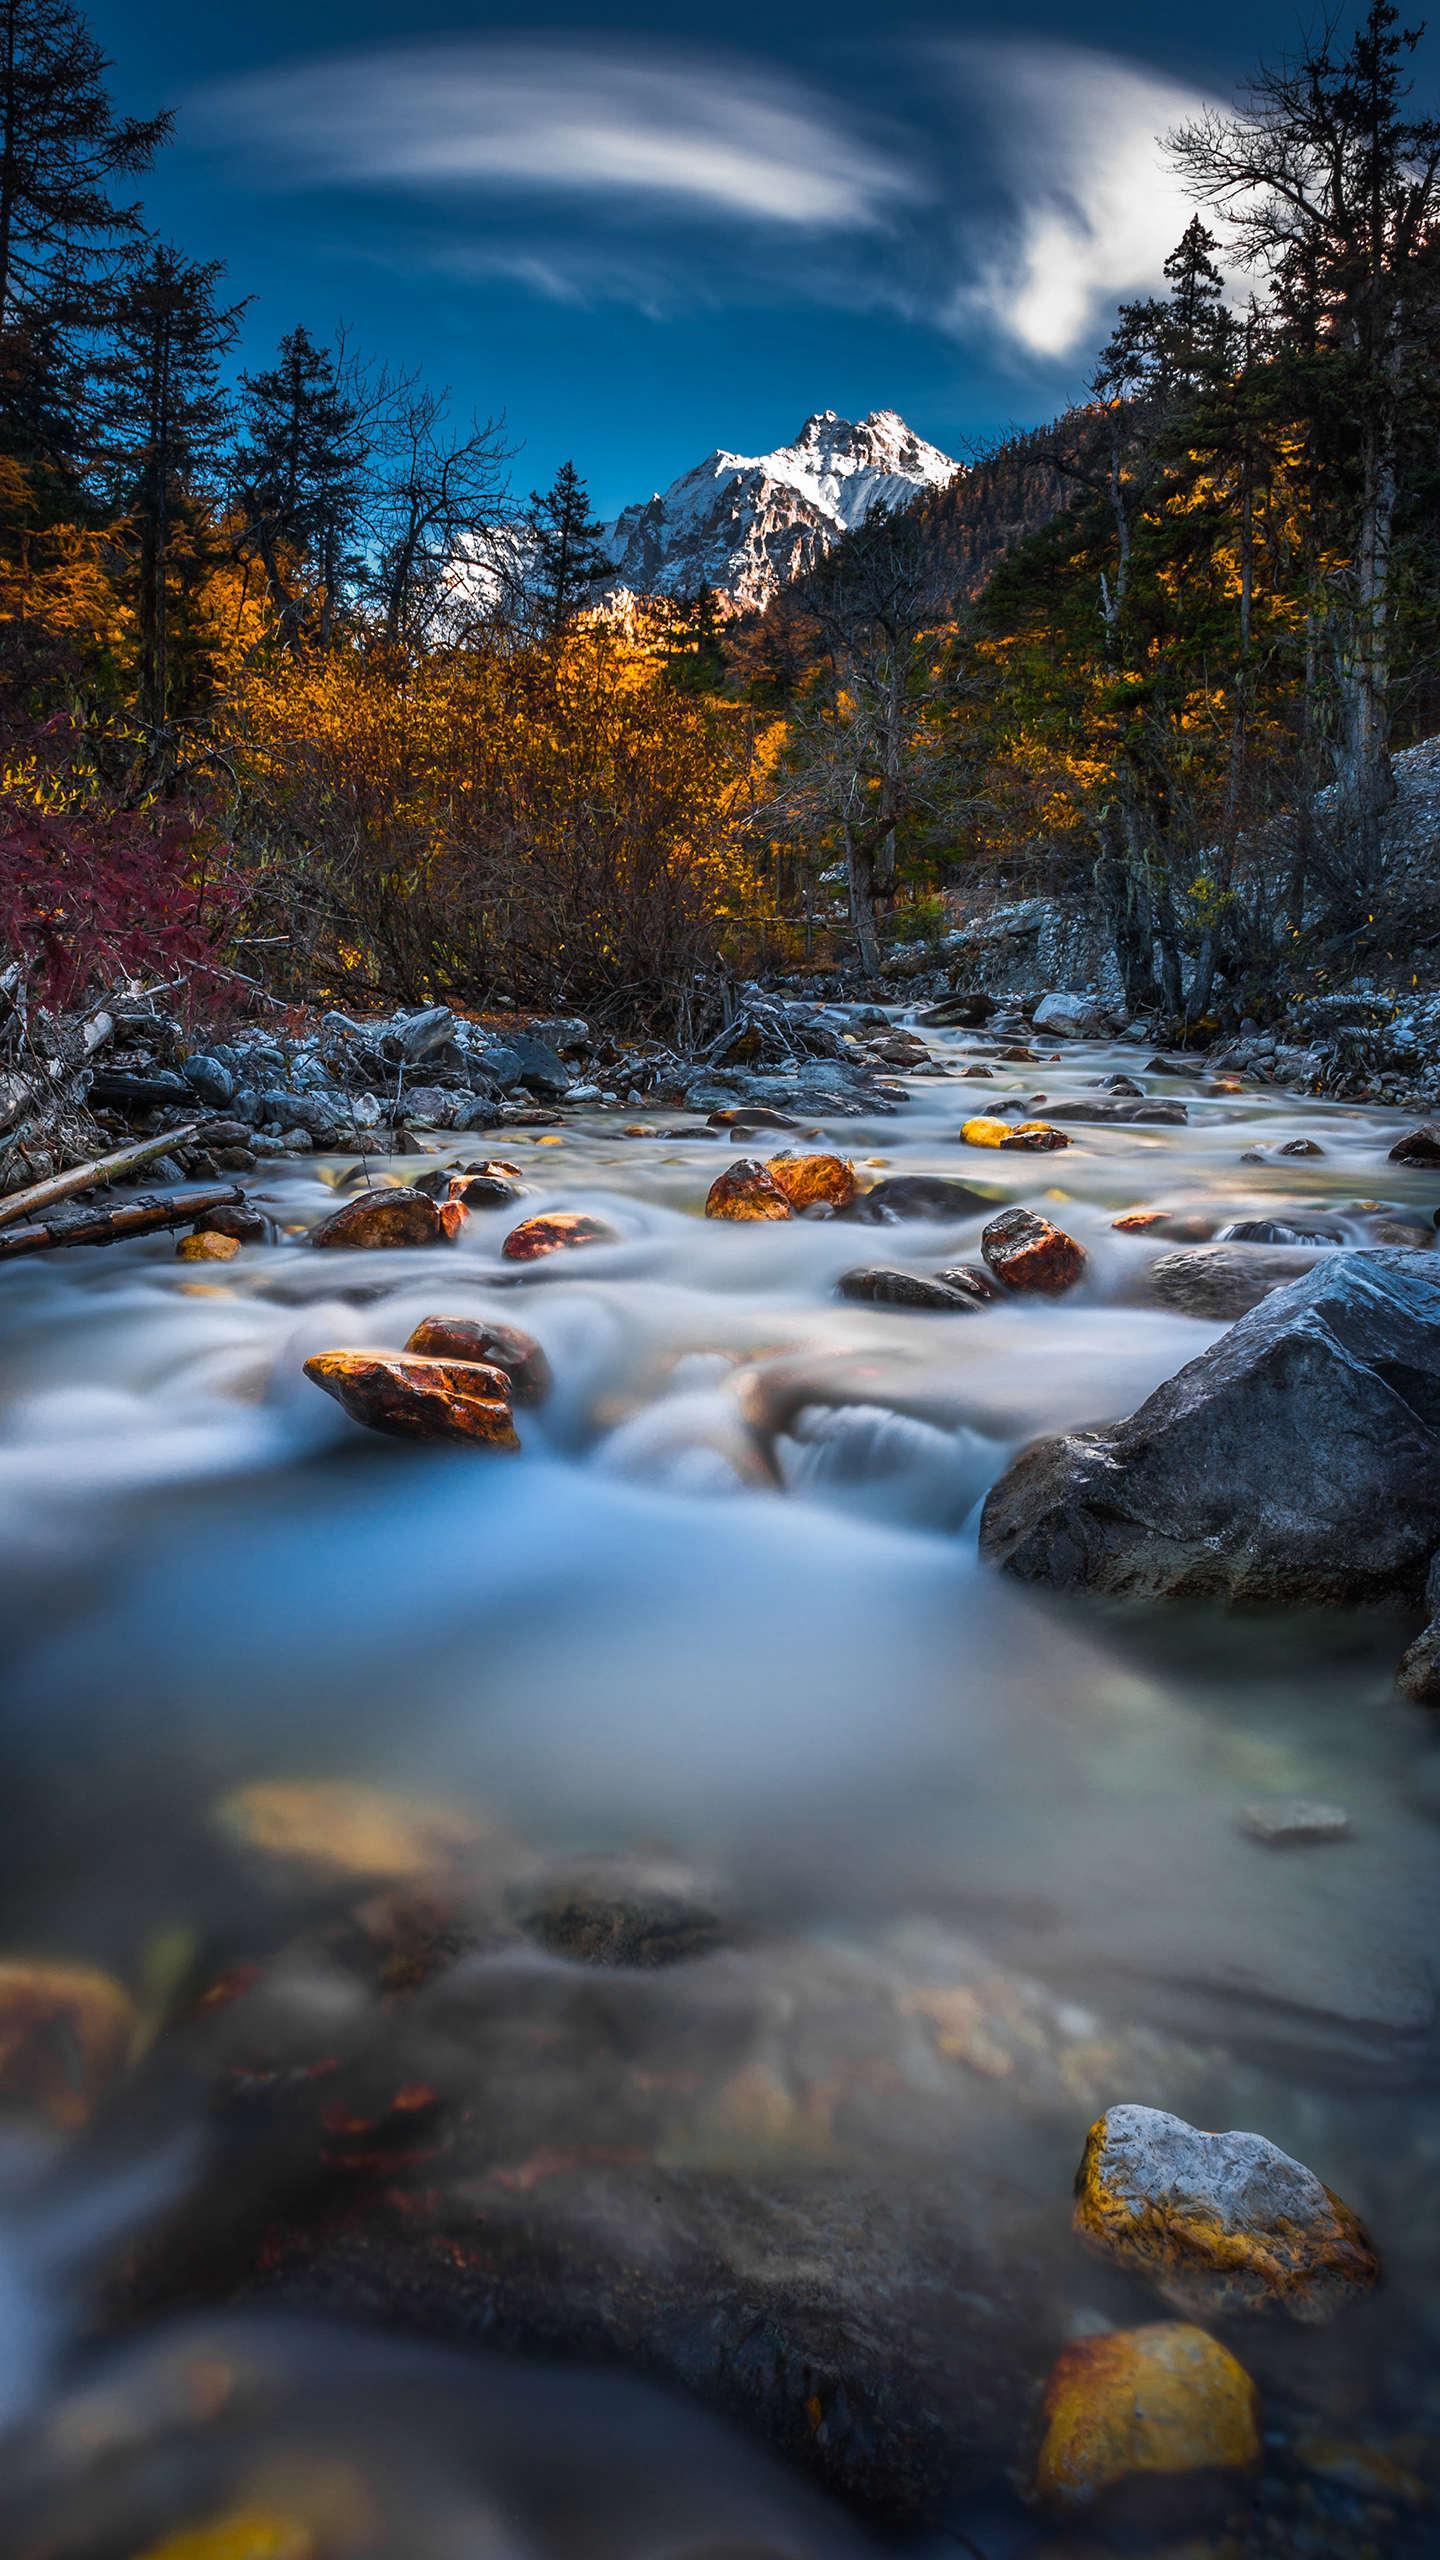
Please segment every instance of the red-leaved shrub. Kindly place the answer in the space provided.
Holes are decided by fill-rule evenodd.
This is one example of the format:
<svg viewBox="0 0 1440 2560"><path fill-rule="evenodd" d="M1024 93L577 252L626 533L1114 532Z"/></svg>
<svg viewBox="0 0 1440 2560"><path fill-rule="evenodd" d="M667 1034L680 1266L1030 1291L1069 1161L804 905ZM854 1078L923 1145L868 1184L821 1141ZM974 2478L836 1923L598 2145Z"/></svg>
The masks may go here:
<svg viewBox="0 0 1440 2560"><path fill-rule="evenodd" d="M0 948L21 957L42 1000L56 1007L72 1005L92 990L136 977L187 982L198 974L197 999L223 992L216 960L235 915L239 892L225 854L192 816L83 809L53 815L14 797L0 796Z"/></svg>

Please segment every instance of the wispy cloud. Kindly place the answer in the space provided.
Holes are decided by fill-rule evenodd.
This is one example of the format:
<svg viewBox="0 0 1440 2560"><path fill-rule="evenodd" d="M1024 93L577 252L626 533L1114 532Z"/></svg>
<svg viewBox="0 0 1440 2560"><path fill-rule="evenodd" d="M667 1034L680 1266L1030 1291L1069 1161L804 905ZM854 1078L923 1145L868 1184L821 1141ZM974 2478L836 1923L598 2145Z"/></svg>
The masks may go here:
<svg viewBox="0 0 1440 2560"><path fill-rule="evenodd" d="M521 190L654 203L806 230L866 229L917 191L914 174L900 160L866 143L841 111L785 75L688 54L638 60L622 49L471 38L439 45L358 53L256 75L213 89L198 104L210 132L270 153L277 174L298 182L485 194Z"/></svg>
<svg viewBox="0 0 1440 2560"><path fill-rule="evenodd" d="M1064 359L1095 340L1117 298L1154 284L1191 211L1163 149L1163 134L1204 105L1200 96L1156 69L1085 48L1021 39L960 41L942 51L959 112L994 186L994 203L984 215L971 214L960 244L962 277L939 316L962 336L984 326L1038 359Z"/></svg>

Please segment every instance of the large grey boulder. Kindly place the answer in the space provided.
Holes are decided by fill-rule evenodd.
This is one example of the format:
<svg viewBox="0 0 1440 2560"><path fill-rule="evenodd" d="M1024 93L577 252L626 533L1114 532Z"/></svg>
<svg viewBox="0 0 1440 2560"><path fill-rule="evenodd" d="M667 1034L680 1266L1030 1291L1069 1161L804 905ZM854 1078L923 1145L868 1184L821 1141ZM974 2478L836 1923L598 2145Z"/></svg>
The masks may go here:
<svg viewBox="0 0 1440 2560"><path fill-rule="evenodd" d="M1440 1545L1440 1276L1406 1250L1332 1251L1307 1276L1270 1296L1120 1424L1037 1442L998 1481L985 1504L980 1534L981 1555L1020 1579L1057 1588L1134 1599L1220 1597L1232 1603L1347 1604L1419 1594L1430 1557Z"/></svg>
<svg viewBox="0 0 1440 2560"><path fill-rule="evenodd" d="M1035 1008L1031 1018L1036 1032L1060 1037L1103 1037L1111 1026L1110 1010L1096 994L1057 990L1047 995Z"/></svg>

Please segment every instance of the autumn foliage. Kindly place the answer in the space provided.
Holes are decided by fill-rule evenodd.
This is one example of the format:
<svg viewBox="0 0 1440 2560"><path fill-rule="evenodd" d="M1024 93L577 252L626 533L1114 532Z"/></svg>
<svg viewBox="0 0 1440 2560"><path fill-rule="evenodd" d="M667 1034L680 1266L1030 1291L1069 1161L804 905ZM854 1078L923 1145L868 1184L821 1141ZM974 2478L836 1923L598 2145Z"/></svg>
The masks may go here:
<svg viewBox="0 0 1440 2560"><path fill-rule="evenodd" d="M297 987L322 988L338 998L483 1001L498 989L534 1006L637 1007L657 1015L673 1010L694 972L713 964L746 895L747 875L734 830L746 787L745 733L731 707L685 698L668 685L657 659L603 627L582 625L559 642L460 649L409 659L360 649L258 670L234 696L229 737L254 843L294 886L287 898L291 964Z"/></svg>

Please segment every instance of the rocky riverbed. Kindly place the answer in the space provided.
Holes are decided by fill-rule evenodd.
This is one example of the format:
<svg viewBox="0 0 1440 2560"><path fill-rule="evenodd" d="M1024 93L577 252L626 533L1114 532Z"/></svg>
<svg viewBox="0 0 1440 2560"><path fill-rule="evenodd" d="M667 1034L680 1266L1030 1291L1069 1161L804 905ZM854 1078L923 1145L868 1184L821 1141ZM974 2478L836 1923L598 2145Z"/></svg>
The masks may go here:
<svg viewBox="0 0 1440 2560"><path fill-rule="evenodd" d="M9 1629L0 2070L12 2134L0 2164L4 2548L63 2560L728 2555L1057 2551L1423 2553L1440 2484L1440 2225L1434 2205L1440 1766L1425 1674L1440 1308L1439 1159L1396 1111L1313 1098L1040 1011L931 1023L754 996L708 1059L615 1052L571 1024L515 1030L424 1015L223 1044L123 1041L93 1102L160 1136L169 1112L246 1196L171 1233L27 1254L1 1275L0 1599ZM161 1162L162 1197L206 1173ZM1224 1559L1268 1558L1263 1590Z"/></svg>

